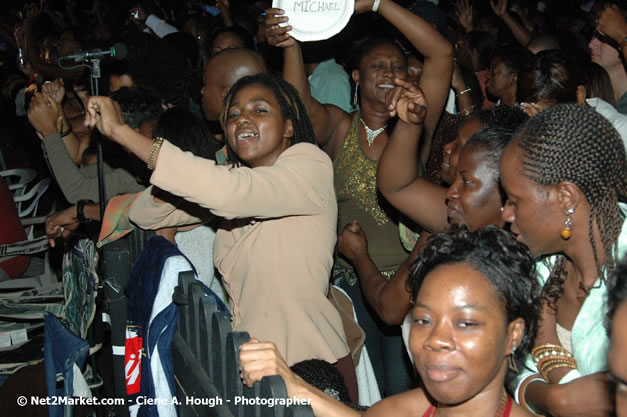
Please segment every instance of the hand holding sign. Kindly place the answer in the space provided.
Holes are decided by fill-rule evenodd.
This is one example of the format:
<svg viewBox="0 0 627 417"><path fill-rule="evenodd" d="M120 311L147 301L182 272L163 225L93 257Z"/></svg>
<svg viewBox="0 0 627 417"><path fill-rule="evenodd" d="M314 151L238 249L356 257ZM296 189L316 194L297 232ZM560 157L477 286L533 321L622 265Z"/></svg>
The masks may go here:
<svg viewBox="0 0 627 417"><path fill-rule="evenodd" d="M285 14L290 16L291 36L300 41L314 41L327 39L337 34L345 27L353 13L354 7L354 0L273 0L273 9L268 9L268 15L272 10L281 9Z"/></svg>
<svg viewBox="0 0 627 417"><path fill-rule="evenodd" d="M288 17L283 15L285 14L284 10L276 8L266 9L267 16L265 22L265 26L266 36L268 44L276 47L287 48L293 46L296 42L288 32L293 29L291 26L286 24Z"/></svg>

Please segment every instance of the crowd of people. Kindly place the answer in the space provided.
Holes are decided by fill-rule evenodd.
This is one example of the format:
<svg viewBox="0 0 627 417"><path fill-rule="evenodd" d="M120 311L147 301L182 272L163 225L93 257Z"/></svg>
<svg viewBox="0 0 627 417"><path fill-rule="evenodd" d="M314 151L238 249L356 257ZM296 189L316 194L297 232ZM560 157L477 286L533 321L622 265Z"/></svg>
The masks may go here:
<svg viewBox="0 0 627 417"><path fill-rule="evenodd" d="M218 0L213 6L200 1L172 4L157 0L138 3L64 1L7 5L2 29L5 52L3 106L13 123L7 123L0 161L10 166L30 166L55 179L58 211L47 218L45 231L53 247L72 234L86 232L84 225L125 217L127 229L147 228L177 244L195 265L199 279L229 304L233 330L248 332L253 338L242 346L239 357L243 381L250 386L267 375L281 374L291 396L309 399L316 416L389 415L436 416L627 416L626 198L627 194L627 5L616 2L490 0L486 1L354 0L354 15L341 33L324 41L300 42L293 37L289 11L271 7L271 1ZM374 373L376 400L359 398L359 351L330 292L341 291L351 300ZM103 61L100 90L93 87L92 70L69 59L80 51L105 48L122 41L127 56ZM332 365L340 375L341 388L320 386L297 370L306 362L309 376L317 372L312 359ZM98 179L98 143L102 143L104 194ZM0 262L1 280L14 278L20 273ZM342 399L329 392L348 392Z"/></svg>

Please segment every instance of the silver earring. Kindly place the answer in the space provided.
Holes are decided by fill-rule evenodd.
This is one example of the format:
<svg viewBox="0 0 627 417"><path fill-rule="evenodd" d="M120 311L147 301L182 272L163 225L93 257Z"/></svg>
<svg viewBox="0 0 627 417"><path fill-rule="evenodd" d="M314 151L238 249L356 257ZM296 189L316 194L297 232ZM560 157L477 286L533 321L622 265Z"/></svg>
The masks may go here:
<svg viewBox="0 0 627 417"><path fill-rule="evenodd" d="M504 212L504 207L503 205L500 209L501 213Z"/></svg>
<svg viewBox="0 0 627 417"><path fill-rule="evenodd" d="M358 92L359 84L357 83L356 82L355 89L353 100L353 103L356 107L358 104L358 99L359 101Z"/></svg>

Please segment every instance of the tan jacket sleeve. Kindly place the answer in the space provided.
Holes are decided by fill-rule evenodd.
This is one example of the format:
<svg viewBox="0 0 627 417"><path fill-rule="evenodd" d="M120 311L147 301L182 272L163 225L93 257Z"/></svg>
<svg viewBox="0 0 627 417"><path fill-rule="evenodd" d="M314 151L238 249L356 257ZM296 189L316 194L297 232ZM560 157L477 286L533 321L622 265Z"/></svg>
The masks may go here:
<svg viewBox="0 0 627 417"><path fill-rule="evenodd" d="M139 195L133 203L131 207L129 216L131 221L141 228L149 230L154 230L166 227L179 226L203 222L202 218L190 214L186 211L178 208L174 205L166 202L160 203L156 202L153 198L153 186L151 186L139 194Z"/></svg>
<svg viewBox="0 0 627 417"><path fill-rule="evenodd" d="M194 203L211 210L214 214L228 219L253 217L260 218L273 218L294 215L311 215L319 213L323 207L336 203L333 187L333 170L331 162L327 155L314 145L305 143L293 145L281 154L275 164L270 167L260 167L252 169L247 167L232 168L217 165L212 161L197 157L189 152L185 152L165 141L159 153L156 169L151 178L152 184Z"/></svg>

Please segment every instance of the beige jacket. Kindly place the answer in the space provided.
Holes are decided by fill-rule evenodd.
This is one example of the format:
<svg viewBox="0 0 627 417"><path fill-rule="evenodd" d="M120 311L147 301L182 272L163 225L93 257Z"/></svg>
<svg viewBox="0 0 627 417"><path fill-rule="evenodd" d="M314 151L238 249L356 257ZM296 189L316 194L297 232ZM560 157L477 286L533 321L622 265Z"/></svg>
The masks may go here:
<svg viewBox="0 0 627 417"><path fill-rule="evenodd" d="M349 354L340 316L337 311L326 298L336 239L337 205L333 184L333 164L326 154L313 144L296 144L284 151L273 166L251 169L246 167L232 168L217 165L212 161L196 157L165 141L160 151L156 169L151 178L152 184L183 198L207 208L213 213L226 219L218 230L214 246L214 259L232 301L235 330L246 331L253 337L274 342L289 364L312 358L323 359L332 363ZM150 190L146 190L133 204L130 215L132 221L144 228L152 229L198 222L199 218L191 216L169 204L157 204L151 197Z"/></svg>

